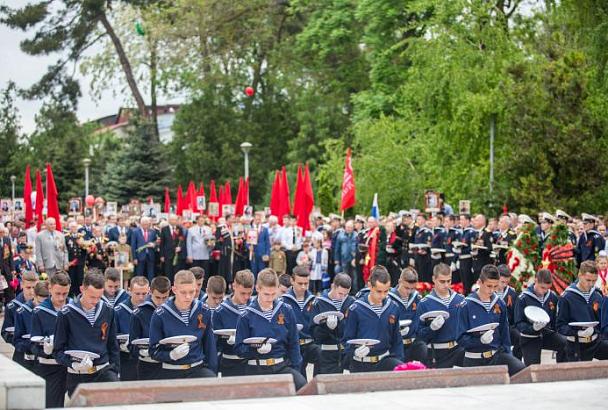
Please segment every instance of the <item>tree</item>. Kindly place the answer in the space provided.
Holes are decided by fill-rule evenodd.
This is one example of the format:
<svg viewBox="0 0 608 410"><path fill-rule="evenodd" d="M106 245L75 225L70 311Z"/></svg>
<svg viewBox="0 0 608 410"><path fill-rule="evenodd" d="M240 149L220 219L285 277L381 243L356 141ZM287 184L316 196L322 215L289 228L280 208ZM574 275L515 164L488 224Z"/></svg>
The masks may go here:
<svg viewBox="0 0 608 410"><path fill-rule="evenodd" d="M0 151L0 182L0 195L7 198L11 193L10 177L14 175L18 178L24 170L23 157L23 147L21 144L22 137L20 132L19 115L18 111L15 105L16 87L13 82L9 82L6 88L0 91L0 146L3 148ZM16 183L16 191L20 192L22 185L19 178Z"/></svg>

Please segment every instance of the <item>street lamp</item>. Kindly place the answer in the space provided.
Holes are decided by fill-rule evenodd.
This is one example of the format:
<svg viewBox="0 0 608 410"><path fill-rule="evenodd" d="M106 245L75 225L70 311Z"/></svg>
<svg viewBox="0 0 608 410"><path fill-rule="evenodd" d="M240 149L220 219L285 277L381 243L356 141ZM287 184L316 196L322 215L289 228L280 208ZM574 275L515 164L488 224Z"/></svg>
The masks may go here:
<svg viewBox="0 0 608 410"><path fill-rule="evenodd" d="M15 195L15 186L16 176L11 174L10 179L12 186L12 197L13 205L14 207Z"/></svg>
<svg viewBox="0 0 608 410"><path fill-rule="evenodd" d="M85 167L85 199L89 194L89 168L92 162L90 158L84 158L83 161L82 161Z"/></svg>
<svg viewBox="0 0 608 410"><path fill-rule="evenodd" d="M248 142L243 142L240 146L240 147L244 154L244 175L246 180L249 176L249 163L248 154L252 148L252 144Z"/></svg>

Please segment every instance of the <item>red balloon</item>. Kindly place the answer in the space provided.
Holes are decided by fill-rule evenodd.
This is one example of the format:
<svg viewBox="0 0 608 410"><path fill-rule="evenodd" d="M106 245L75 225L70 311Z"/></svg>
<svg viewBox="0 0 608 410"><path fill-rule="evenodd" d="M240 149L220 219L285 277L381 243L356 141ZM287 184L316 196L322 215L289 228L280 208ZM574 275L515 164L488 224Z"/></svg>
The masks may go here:
<svg viewBox="0 0 608 410"><path fill-rule="evenodd" d="M245 92L247 96L252 97L255 93L255 91L253 87L248 86L248 87L245 88Z"/></svg>
<svg viewBox="0 0 608 410"><path fill-rule="evenodd" d="M92 207L94 204L95 203L95 199L93 195L87 195L85 199L85 202L87 206Z"/></svg>

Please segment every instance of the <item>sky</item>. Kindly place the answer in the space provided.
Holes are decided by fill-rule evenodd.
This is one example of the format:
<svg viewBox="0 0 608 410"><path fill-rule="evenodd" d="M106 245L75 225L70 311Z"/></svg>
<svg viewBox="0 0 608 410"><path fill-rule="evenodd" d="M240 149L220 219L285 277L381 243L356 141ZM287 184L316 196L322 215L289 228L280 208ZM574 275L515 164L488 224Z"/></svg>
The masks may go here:
<svg viewBox="0 0 608 410"><path fill-rule="evenodd" d="M15 82L18 87L27 87L34 83L45 73L48 66L58 60L56 55L40 57L29 56L20 50L19 45L22 40L31 36L32 34L10 29L4 25L0 25L0 89L4 89L9 81ZM77 114L81 122L117 113L120 106L124 104L125 98L115 98L110 90L103 93L100 100L95 100L90 96L89 89L90 79L79 74L82 96L79 102ZM41 105L38 101L24 100L19 100L17 105L21 118L22 130L27 134L35 129L35 116ZM32 1L20 0L0 0L0 3L13 7L21 7ZM95 53L101 49L92 48L91 52Z"/></svg>

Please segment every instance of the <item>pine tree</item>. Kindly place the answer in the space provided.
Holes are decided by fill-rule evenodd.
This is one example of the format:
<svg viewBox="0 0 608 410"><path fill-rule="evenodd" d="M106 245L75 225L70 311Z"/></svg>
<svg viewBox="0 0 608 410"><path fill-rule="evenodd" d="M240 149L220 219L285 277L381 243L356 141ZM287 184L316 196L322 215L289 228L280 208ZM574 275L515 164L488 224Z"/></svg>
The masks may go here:
<svg viewBox="0 0 608 410"><path fill-rule="evenodd" d="M107 163L105 173L102 179L102 194L108 201L116 201L122 204L128 203L130 199L144 200L151 195L156 201L161 201L165 186L169 185L170 170L164 158L164 152L161 144L150 139L151 126L134 125L125 142L123 149L116 154L112 160Z"/></svg>

